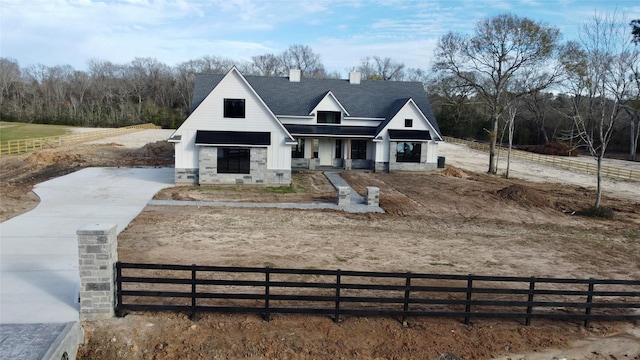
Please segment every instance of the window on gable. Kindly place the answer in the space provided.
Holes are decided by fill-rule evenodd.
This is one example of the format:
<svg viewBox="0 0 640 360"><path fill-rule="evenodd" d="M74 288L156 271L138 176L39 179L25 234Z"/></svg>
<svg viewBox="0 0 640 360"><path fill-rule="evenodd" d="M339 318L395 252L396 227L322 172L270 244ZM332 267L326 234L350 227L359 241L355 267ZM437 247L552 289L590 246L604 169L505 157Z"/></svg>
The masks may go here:
<svg viewBox="0 0 640 360"><path fill-rule="evenodd" d="M336 124L340 124L341 122L341 112L327 111L318 111L317 116L317 123Z"/></svg>
<svg viewBox="0 0 640 360"><path fill-rule="evenodd" d="M245 118L245 99L224 99L224 118Z"/></svg>
<svg viewBox="0 0 640 360"><path fill-rule="evenodd" d="M405 127L407 128L411 128L413 125L413 119L405 119Z"/></svg>
<svg viewBox="0 0 640 360"><path fill-rule="evenodd" d="M217 173L242 174L250 174L250 148L245 148L229 147L227 148L218 148L217 163Z"/></svg>
<svg viewBox="0 0 640 360"><path fill-rule="evenodd" d="M366 159L367 141L365 140L352 140L351 147L351 159Z"/></svg>
<svg viewBox="0 0 640 360"><path fill-rule="evenodd" d="M421 143L399 142L397 146L396 162L408 162L419 163L421 155Z"/></svg>

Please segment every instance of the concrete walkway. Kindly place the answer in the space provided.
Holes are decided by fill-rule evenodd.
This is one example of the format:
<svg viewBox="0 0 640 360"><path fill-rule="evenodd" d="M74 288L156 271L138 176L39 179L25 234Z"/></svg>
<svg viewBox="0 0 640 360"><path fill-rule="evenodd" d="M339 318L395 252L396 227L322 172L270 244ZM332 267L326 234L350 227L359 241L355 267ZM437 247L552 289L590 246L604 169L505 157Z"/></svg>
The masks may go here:
<svg viewBox="0 0 640 360"><path fill-rule="evenodd" d="M0 224L0 324L2 328L0 343L0 354L5 354L5 346L10 347L15 359L29 359L28 355L22 357L15 354L20 352L7 337L12 332L9 324L66 324L79 321L79 306L78 301L79 287L77 231L82 226L93 223L114 223L120 232L138 215L157 191L174 184L174 170L170 168L87 168L74 173L38 184L33 190L40 198L40 203L34 210L4 222ZM36 329L40 327L20 327L21 329ZM24 350L30 355L30 344ZM14 333L25 334L23 330Z"/></svg>
<svg viewBox="0 0 640 360"><path fill-rule="evenodd" d="M328 209L348 212L353 213L367 213L371 212L384 213L384 210L378 206L367 206L366 200L362 197L335 171L323 173L337 190L337 186L345 187L349 187L351 194L351 203L348 205L339 205L332 203L266 203L244 202L228 202L176 200L151 200L148 205L167 206L189 206L230 207L253 208L265 208L298 209L304 210L313 209Z"/></svg>

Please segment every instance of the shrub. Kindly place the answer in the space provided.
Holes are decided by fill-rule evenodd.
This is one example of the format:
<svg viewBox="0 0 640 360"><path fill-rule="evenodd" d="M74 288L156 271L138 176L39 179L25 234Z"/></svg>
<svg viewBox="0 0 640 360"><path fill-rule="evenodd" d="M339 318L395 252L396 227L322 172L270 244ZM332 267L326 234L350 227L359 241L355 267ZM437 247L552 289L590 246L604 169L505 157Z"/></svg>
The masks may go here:
<svg viewBox="0 0 640 360"><path fill-rule="evenodd" d="M613 219L615 213L611 208L603 207L589 207L576 211L576 215L584 216L589 217L607 219Z"/></svg>

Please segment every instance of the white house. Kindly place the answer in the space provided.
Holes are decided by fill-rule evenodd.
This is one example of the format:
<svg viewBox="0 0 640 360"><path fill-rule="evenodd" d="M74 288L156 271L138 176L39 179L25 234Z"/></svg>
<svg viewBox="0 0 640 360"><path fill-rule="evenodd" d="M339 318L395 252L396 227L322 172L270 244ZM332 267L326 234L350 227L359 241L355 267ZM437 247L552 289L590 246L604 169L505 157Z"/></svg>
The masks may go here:
<svg viewBox="0 0 640 360"><path fill-rule="evenodd" d="M362 81L358 72L350 73L350 80L301 78L299 70L290 70L290 77L243 76L235 67L223 75L199 75L196 79L191 114L169 139L175 146L176 184L290 184L292 169L338 168L343 169L370 169L376 171L425 170L437 168L437 145L442 138L423 86L420 82Z"/></svg>

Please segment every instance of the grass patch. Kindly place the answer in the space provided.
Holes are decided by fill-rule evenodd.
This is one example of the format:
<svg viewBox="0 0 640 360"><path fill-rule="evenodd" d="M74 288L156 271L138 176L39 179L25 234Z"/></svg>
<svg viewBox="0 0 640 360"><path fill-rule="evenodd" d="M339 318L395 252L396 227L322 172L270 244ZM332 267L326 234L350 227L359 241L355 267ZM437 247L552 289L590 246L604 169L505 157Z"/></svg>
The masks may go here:
<svg viewBox="0 0 640 360"><path fill-rule="evenodd" d="M267 186L262 189L262 192L267 193L282 194L286 194L295 193L298 191L292 186Z"/></svg>
<svg viewBox="0 0 640 360"><path fill-rule="evenodd" d="M18 140L57 136L63 135L71 133L71 128L68 126L58 125L36 124L13 122L0 122L0 141Z"/></svg>
<svg viewBox="0 0 640 360"><path fill-rule="evenodd" d="M590 217L594 218L609 219L613 219L615 215L614 211L610 208L606 207L589 207L576 211L576 215Z"/></svg>

